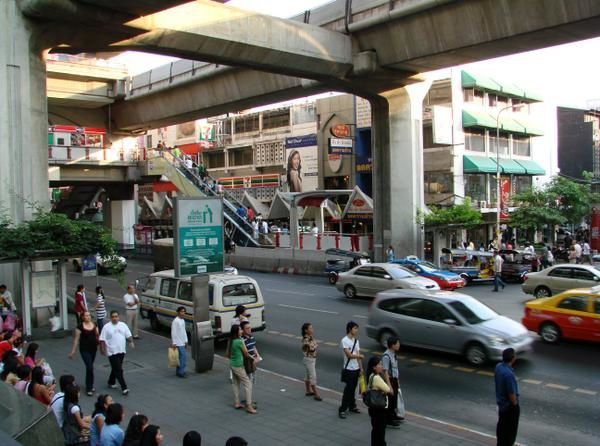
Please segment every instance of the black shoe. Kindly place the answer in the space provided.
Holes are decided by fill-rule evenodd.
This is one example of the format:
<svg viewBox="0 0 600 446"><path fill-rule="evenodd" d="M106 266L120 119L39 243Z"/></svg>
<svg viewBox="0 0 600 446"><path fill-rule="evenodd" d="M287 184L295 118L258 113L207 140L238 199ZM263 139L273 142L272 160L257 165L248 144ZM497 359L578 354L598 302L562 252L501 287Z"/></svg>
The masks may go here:
<svg viewBox="0 0 600 446"><path fill-rule="evenodd" d="M347 417L347 413L343 411L340 411L338 412L339 418L344 419L348 418Z"/></svg>
<svg viewBox="0 0 600 446"><path fill-rule="evenodd" d="M397 421L388 421L387 423L387 427L398 428L400 427L400 423Z"/></svg>
<svg viewBox="0 0 600 446"><path fill-rule="evenodd" d="M357 413L357 414L361 413L360 409L359 409L356 407L350 409L349 408L350 412Z"/></svg>
<svg viewBox="0 0 600 446"><path fill-rule="evenodd" d="M404 419L406 418L398 416L394 416L393 420L398 422L402 422L406 420Z"/></svg>

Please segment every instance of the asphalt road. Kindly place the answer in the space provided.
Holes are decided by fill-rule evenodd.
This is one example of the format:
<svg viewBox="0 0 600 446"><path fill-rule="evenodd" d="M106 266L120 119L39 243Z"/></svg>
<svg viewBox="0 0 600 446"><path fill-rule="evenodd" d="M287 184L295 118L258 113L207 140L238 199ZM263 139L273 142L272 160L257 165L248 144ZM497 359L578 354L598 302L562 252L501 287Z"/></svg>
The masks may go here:
<svg viewBox="0 0 600 446"><path fill-rule="evenodd" d="M600 441L598 427L600 420L600 345L594 344L564 342L556 346L548 346L537 339L532 353L516 362L516 371L520 384L522 412L518 440L526 445L597 445ZM303 379L300 345L300 327L303 322L312 322L316 337L321 341L317 363L319 385L338 390L343 389L338 377L344 361L338 343L344 335L346 321L353 320L360 325L365 325L370 300L348 300L332 286L328 285L325 277L276 275L245 271L259 282L266 302L267 331L257 335L257 345L264 360L260 367L282 374ZM494 435L496 418L492 364L479 368L473 368L459 356L403 347L400 370L401 384L406 402L407 410ZM463 292L481 300L500 313L516 320L520 319L524 302L531 297L522 293L519 285L508 285L504 292L492 293L489 284L466 287ZM130 260L126 275L129 281L153 271L151 263L139 260ZM100 281L109 297L119 298L124 291L114 279L101 277ZM366 355L382 351L381 347L362 332L359 336ZM68 273L70 291L82 280L80 274ZM92 294L97 279L87 277L84 282ZM109 299L109 307L122 308L121 299ZM150 329L145 321L141 326Z"/></svg>

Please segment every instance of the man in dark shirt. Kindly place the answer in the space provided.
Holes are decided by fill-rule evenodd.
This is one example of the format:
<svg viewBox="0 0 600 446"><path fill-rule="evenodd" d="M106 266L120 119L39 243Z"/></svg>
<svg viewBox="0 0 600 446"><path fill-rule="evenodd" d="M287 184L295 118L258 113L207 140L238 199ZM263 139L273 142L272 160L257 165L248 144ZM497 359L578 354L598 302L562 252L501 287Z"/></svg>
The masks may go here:
<svg viewBox="0 0 600 446"><path fill-rule="evenodd" d="M240 323L243 333L242 338L244 342L249 355L253 357L258 363L260 356L256 347L256 340L252 333L252 327L248 321L244 321ZM256 372L251 373L247 373L248 377L252 383L252 386L255 386L256 382ZM253 402L253 405L256 406L256 402Z"/></svg>
<svg viewBox="0 0 600 446"><path fill-rule="evenodd" d="M519 390L515 375L512 366L516 360L515 350L512 348L508 348L503 351L503 361L497 365L495 371L495 383L496 399L499 416L496 431L498 446L510 446L514 445L516 439L520 414L519 399Z"/></svg>

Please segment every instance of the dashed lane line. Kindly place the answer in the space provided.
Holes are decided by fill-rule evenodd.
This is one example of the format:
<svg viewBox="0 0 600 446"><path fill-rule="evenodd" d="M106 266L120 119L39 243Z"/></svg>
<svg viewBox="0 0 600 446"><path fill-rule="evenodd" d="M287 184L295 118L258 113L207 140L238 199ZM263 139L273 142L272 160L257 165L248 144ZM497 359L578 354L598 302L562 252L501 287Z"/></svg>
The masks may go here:
<svg viewBox="0 0 600 446"><path fill-rule="evenodd" d="M485 376L494 377L494 373L489 371L484 371L480 370L476 372L477 374Z"/></svg>
<svg viewBox="0 0 600 446"><path fill-rule="evenodd" d="M455 370L467 373L471 373L475 371L475 369L471 368L464 367L460 366L456 367L454 367L454 371Z"/></svg>
<svg viewBox="0 0 600 446"><path fill-rule="evenodd" d="M367 319L368 317L369 316L359 315L352 315L352 318Z"/></svg>
<svg viewBox="0 0 600 446"><path fill-rule="evenodd" d="M281 293L298 295L309 296L316 296L316 294L312 293L303 292L293 291L282 289L275 289L265 288L264 291L274 292Z"/></svg>
<svg viewBox="0 0 600 446"><path fill-rule="evenodd" d="M324 342L325 345L333 347L337 347L339 344L327 341L328 342Z"/></svg>
<svg viewBox="0 0 600 446"><path fill-rule="evenodd" d="M432 362L431 365L435 367L444 368L449 368L452 366L449 364L436 362Z"/></svg>
<svg viewBox="0 0 600 446"><path fill-rule="evenodd" d="M412 358L411 357L410 362L412 362L420 364L425 364L429 361L418 358Z"/></svg>
<svg viewBox="0 0 600 446"><path fill-rule="evenodd" d="M538 385L542 384L542 381L533 379L522 379L521 381L525 383L531 384L534 385Z"/></svg>
<svg viewBox="0 0 600 446"><path fill-rule="evenodd" d="M558 384L550 383L546 383L545 386L553 389L562 390L567 390L571 387Z"/></svg>
<svg viewBox="0 0 600 446"><path fill-rule="evenodd" d="M575 390L574 388L574 392L587 395L594 396L598 394L598 392L596 391L587 390L587 389L576 388Z"/></svg>
<svg viewBox="0 0 600 446"><path fill-rule="evenodd" d="M317 312L329 314L336 314L334 315L340 314L337 312L310 308L304 307L295 306L283 304L278 304L278 306L286 308L298 309L300 310Z"/></svg>

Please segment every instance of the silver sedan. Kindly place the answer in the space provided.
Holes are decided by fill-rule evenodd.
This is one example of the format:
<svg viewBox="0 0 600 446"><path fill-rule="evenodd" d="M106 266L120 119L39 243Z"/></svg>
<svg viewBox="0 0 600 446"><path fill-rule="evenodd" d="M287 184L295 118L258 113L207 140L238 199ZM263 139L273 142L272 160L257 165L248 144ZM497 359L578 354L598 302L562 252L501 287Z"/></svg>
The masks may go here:
<svg viewBox="0 0 600 446"><path fill-rule="evenodd" d="M575 264L560 264L545 269L539 272L527 273L524 277L524 281L522 285L523 292L533 295L538 298L551 296L571 289L580 288L589 288L600 284L600 270L591 265Z"/></svg>
<svg viewBox="0 0 600 446"><path fill-rule="evenodd" d="M511 347L518 353L531 350L532 339L523 325L499 314L477 300L465 294L443 291L431 292L415 290L390 290L378 294L376 299L370 308L368 322L366 327L367 335L385 345L390 337L398 337L403 344L435 350L464 355L471 364L480 365L489 360L500 360L504 349Z"/></svg>
<svg viewBox="0 0 600 446"><path fill-rule="evenodd" d="M336 285L337 289L343 292L346 297L351 298L358 296L374 297L378 292L390 289L401 288L431 290L440 290L439 285L432 280L417 275L413 272L399 265L384 263L375 263L358 266L346 272L340 273Z"/></svg>

